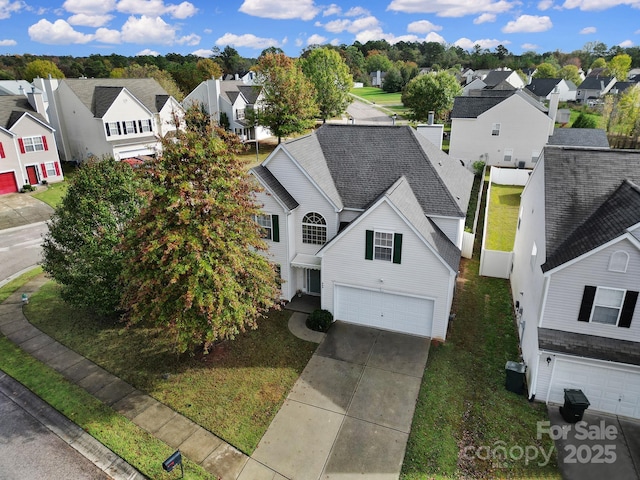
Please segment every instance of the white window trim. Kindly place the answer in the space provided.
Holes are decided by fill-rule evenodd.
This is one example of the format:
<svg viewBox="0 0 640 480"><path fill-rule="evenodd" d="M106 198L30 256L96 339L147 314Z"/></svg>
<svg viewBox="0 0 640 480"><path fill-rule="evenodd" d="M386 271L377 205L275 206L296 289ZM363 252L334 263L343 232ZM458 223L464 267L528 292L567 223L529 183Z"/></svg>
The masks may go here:
<svg viewBox="0 0 640 480"><path fill-rule="evenodd" d="M45 167L47 175L48 176L56 176L57 174L55 167L55 162L45 162Z"/></svg>
<svg viewBox="0 0 640 480"><path fill-rule="evenodd" d="M265 233L262 238L268 240L273 240L273 231L272 214L262 214L254 215L254 219L258 225ZM267 220L268 226L264 225L260 223L260 218L263 218Z"/></svg>
<svg viewBox="0 0 640 480"><path fill-rule="evenodd" d="M608 326L617 327L619 322L627 292L625 289L614 288L608 287L603 287L597 286L594 298L590 316L589 321L591 323ZM597 297L600 290L607 290L623 292L620 303L619 307L612 307L608 305L598 305L596 302ZM615 324L606 323L597 321L594 321L594 314L597 307L608 308L610 309L617 308L618 312Z"/></svg>
<svg viewBox="0 0 640 480"><path fill-rule="evenodd" d="M506 149L504 150L503 161L506 162L512 162L513 160L513 156L514 150L512 149ZM509 159L506 158L509 157Z"/></svg>
<svg viewBox="0 0 640 480"><path fill-rule="evenodd" d="M617 251L611 254L608 270L614 272L622 273L626 273L628 267L629 259L629 254L624 251ZM616 262L616 257L620 258L625 257L624 267L619 267L615 264Z"/></svg>
<svg viewBox="0 0 640 480"><path fill-rule="evenodd" d="M128 135L131 134L136 134L135 121L131 120L129 121L123 121L123 126L124 134ZM130 127L132 128L130 130L129 126Z"/></svg>
<svg viewBox="0 0 640 480"><path fill-rule="evenodd" d="M373 259L383 261L393 262L394 242L394 232L383 230L374 230L373 247ZM377 234L383 234L391 236L391 246L383 245L378 245L376 241ZM390 253L389 258L380 258L377 256L377 252L376 248L383 249L389 249Z"/></svg>
<svg viewBox="0 0 640 480"><path fill-rule="evenodd" d="M302 242L303 244L322 245L326 244L327 240L327 224L326 220L323 215L317 212L311 212L307 213L303 216L301 224ZM324 242L318 241L305 241L305 226L314 228L319 229L320 227L324 229ZM320 216L325 223L310 223L303 221L309 214L314 214ZM316 237L320 237L317 234Z"/></svg>
<svg viewBox="0 0 640 480"><path fill-rule="evenodd" d="M23 137L22 139L24 147L25 152L27 153L39 151L43 151L45 150L43 141L41 136L31 136L29 137ZM39 146L41 148L36 148Z"/></svg>
<svg viewBox="0 0 640 480"><path fill-rule="evenodd" d="M152 132L152 128L151 121L150 119L145 119L141 121L141 133L147 133Z"/></svg>
<svg viewBox="0 0 640 480"><path fill-rule="evenodd" d="M118 124L118 122L108 122L107 125L107 127L109 131L109 135L111 136L115 136L119 135Z"/></svg>

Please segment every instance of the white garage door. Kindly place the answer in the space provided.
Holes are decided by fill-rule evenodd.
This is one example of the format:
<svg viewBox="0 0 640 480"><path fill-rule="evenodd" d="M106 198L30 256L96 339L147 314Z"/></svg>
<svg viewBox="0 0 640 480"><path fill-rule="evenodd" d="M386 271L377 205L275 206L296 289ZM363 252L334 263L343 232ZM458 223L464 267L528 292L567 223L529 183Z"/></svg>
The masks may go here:
<svg viewBox="0 0 640 480"><path fill-rule="evenodd" d="M382 329L430 337L432 332L433 308L433 300L344 286L337 286L335 293L335 318L346 322L374 327Z"/></svg>
<svg viewBox="0 0 640 480"><path fill-rule="evenodd" d="M587 365L563 359L557 359L555 366L549 399L550 402L564 403L564 388L577 388L583 391L590 403L589 409L635 418L640 418L640 371L636 372L596 365Z"/></svg>

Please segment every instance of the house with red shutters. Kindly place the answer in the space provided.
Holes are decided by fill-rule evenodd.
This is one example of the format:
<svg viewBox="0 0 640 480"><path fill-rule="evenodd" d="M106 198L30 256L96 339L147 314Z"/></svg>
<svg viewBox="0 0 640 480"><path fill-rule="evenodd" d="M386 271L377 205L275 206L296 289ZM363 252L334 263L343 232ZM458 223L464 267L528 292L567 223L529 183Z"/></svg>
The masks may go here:
<svg viewBox="0 0 640 480"><path fill-rule="evenodd" d="M26 185L34 185L46 182L58 182L64 179L53 129L49 123L42 107L42 100L39 93L33 91L23 95L6 95L0 96L0 194L19 192Z"/></svg>

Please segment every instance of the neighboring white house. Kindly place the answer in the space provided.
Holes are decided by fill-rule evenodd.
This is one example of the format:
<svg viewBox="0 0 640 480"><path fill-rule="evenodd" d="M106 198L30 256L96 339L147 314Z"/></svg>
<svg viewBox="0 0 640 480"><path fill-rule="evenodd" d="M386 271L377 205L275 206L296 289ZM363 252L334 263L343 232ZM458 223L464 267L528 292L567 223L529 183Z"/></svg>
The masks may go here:
<svg viewBox="0 0 640 480"><path fill-rule="evenodd" d="M525 363L529 397L545 402L563 402L564 388L581 388L590 402L590 409L640 419L640 308L636 307L640 285L640 152L629 150L586 149L546 147L523 192L515 244L511 283L523 358Z"/></svg>
<svg viewBox="0 0 640 480"><path fill-rule="evenodd" d="M559 101L562 102L576 101L577 88L573 82L560 78L537 78L532 80L525 88L538 98L538 100L542 102L550 100L555 88L559 94Z"/></svg>
<svg viewBox="0 0 640 480"><path fill-rule="evenodd" d="M462 95L465 96L469 96L471 93L471 91L478 90L484 90L487 85L481 79L477 78L476 78L471 81L463 86L462 89Z"/></svg>
<svg viewBox="0 0 640 480"><path fill-rule="evenodd" d="M28 96L22 95L0 95L0 194L17 192L25 185L35 185L45 181L53 183L64 179L56 146L54 131L45 118L37 109L43 107L41 94L31 91Z"/></svg>
<svg viewBox="0 0 640 480"><path fill-rule="evenodd" d="M36 78L33 85L46 92L49 103L48 115L51 123L56 130L56 137L62 159L79 163L91 157L113 156L117 160L154 155L161 150L161 138L176 131L175 117L180 123L184 113L181 105L162 88L156 80L148 78L144 79L46 79Z"/></svg>
<svg viewBox="0 0 640 480"><path fill-rule="evenodd" d="M583 82L577 87L576 100L579 102L586 103L590 100L596 100L608 93L612 89L616 82L616 77L587 76Z"/></svg>
<svg viewBox="0 0 640 480"><path fill-rule="evenodd" d="M521 89L526 85L516 71L506 70L491 70L486 76L482 78L483 81L489 89Z"/></svg>
<svg viewBox="0 0 640 480"><path fill-rule="evenodd" d="M264 229L270 259L278 265L282 281L282 298L289 301L298 291L320 296L322 308L329 310L337 320L444 340L446 335L460 257L465 216L473 180L471 173L408 126L378 126L325 124L314 133L279 145L261 165L251 170L265 190L258 195L264 213L256 219Z"/></svg>
<svg viewBox="0 0 640 480"><path fill-rule="evenodd" d="M558 94L554 95L548 109L524 90L480 90L471 92L473 95L456 97L451 114L451 132L449 155L464 162L469 168L475 161L482 161L490 166L529 168L534 165L549 136L553 131L555 117L558 105Z"/></svg>
<svg viewBox="0 0 640 480"><path fill-rule="evenodd" d="M241 80L228 80L210 79L201 83L181 102L185 108L195 104L202 106L216 124L222 124L222 117L226 116L229 123L229 130L237 134L245 142L256 140L256 134L259 141L271 136L270 130L262 126L255 126L247 121L246 117L249 110L260 107L260 103L263 97L260 86L251 84Z"/></svg>

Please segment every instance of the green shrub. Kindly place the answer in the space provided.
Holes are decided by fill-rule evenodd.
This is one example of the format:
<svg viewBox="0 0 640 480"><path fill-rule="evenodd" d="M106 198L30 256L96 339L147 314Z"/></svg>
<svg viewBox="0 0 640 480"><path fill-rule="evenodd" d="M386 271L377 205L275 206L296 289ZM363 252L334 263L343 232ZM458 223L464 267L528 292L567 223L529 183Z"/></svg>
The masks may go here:
<svg viewBox="0 0 640 480"><path fill-rule="evenodd" d="M594 117L585 115L584 113L580 113L579 115L573 123L571 128L592 128L592 129L597 127L597 123Z"/></svg>
<svg viewBox="0 0 640 480"><path fill-rule="evenodd" d="M316 331L322 332L326 332L329 328L333 321L333 317L330 311L318 309L312 312L309 316L306 321L306 326L310 329Z"/></svg>
<svg viewBox="0 0 640 480"><path fill-rule="evenodd" d="M472 164L473 170L475 175L478 176L482 175L485 166L485 162L481 161L476 161Z"/></svg>

